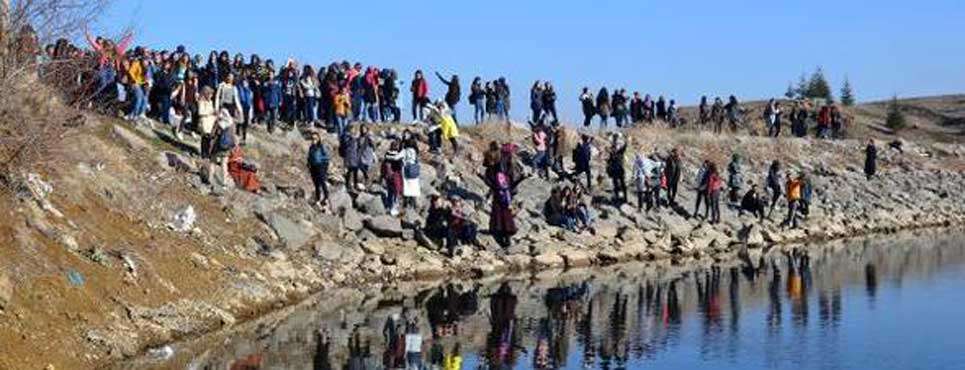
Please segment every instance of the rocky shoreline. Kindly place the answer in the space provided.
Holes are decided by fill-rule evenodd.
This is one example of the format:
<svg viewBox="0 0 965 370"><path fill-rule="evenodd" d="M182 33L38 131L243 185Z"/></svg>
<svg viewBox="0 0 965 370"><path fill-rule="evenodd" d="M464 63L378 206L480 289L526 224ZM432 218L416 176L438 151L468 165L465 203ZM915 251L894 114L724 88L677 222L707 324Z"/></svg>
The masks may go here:
<svg viewBox="0 0 965 370"><path fill-rule="evenodd" d="M69 261L82 260L84 274L99 274L87 284L118 284L121 293L93 293L90 299L102 305L79 322L66 323L77 359L65 359L58 367L101 366L144 355L146 350L228 328L338 288L361 292L402 283L451 279L489 279L507 274L613 265L637 261L676 265L746 260L774 246L799 245L925 228L943 230L965 226L965 175L961 148L905 142L904 152L882 150L880 175L870 181L861 173L862 143L855 140L821 141L735 136L647 129L627 133L648 152L687 147L679 207L643 212L629 205L615 206L608 203L609 181L599 182L593 194L594 232L574 233L546 224L540 214L554 182L532 177L521 184L516 195L518 232L511 248L501 249L486 232L488 205L485 186L475 174L481 161L481 149L492 140L528 143L526 130L506 131L494 124L465 129L460 145L470 149L456 156L423 156L422 178L425 200L445 188L467 200L467 216L482 226L481 247L460 247L452 258L442 254L435 245L421 238L417 227L425 213L390 216L380 200L378 183L355 195L347 193L338 178L332 178L332 209L324 213L307 202L309 182L303 163L308 142L297 130L272 136L257 131L245 152L257 164L266 190L259 195L201 182L202 162L190 155L198 140L174 138L163 129L110 123L93 126L79 141L92 149L74 160L78 165L49 175L50 190L41 179L15 212L36 235L36 241L61 246ZM776 159L795 172L807 172L815 188L810 217L794 230L778 226L786 210L782 201L775 213L777 221L762 221L722 208L722 223L712 225L689 215L696 164L703 158L721 161L736 151L745 157L745 178L761 184L767 164ZM97 248L108 243L133 246L100 252ZM593 162L595 173L605 173L601 154ZM392 135L399 128L385 127L376 132L381 137ZM99 232L110 219L111 235ZM528 149L523 145L520 157L526 162ZM340 174L340 164L333 163L332 174ZM381 139L377 153L385 152L385 141ZM103 210L103 216L90 216L94 210Z"/></svg>

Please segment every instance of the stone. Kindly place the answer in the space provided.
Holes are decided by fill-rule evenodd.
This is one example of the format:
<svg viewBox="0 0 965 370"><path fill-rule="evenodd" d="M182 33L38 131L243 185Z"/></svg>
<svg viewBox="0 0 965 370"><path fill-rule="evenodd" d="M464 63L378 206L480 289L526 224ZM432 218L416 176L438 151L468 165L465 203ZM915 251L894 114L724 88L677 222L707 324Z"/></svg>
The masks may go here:
<svg viewBox="0 0 965 370"><path fill-rule="evenodd" d="M293 221L287 217L277 213L272 213L262 217L262 221L266 223L275 233L283 245L288 248L297 249L305 245L315 234L315 230L303 226Z"/></svg>
<svg viewBox="0 0 965 370"><path fill-rule="evenodd" d="M558 254L564 259L564 265L567 269L585 267L592 265L593 261L592 255L586 252L582 251L574 250L576 251L563 251Z"/></svg>
<svg viewBox="0 0 965 370"><path fill-rule="evenodd" d="M383 215L381 216L374 217L365 221L366 228L372 231L376 235L380 237L387 237L392 238L397 237L401 237L403 233L401 222L398 218Z"/></svg>
<svg viewBox="0 0 965 370"><path fill-rule="evenodd" d="M362 230L364 226L361 216L359 213L352 209L347 209L342 216L342 224L344 228L350 231L355 232Z"/></svg>
<svg viewBox="0 0 965 370"><path fill-rule="evenodd" d="M193 229L194 224L197 218L195 211L192 205L189 205L176 212L172 217L172 222L168 224L168 227L177 232L187 232Z"/></svg>
<svg viewBox="0 0 965 370"><path fill-rule="evenodd" d="M12 304L14 292L14 283L6 273L0 272L0 310L7 310L8 308Z"/></svg>
<svg viewBox="0 0 965 370"><path fill-rule="evenodd" d="M538 268L552 268L563 267L565 263L564 259L559 254L548 252L536 256L531 259L532 265Z"/></svg>
<svg viewBox="0 0 965 370"><path fill-rule="evenodd" d="M147 142L135 133L115 124L112 129L112 135L128 147L136 151L140 151L149 149L149 146Z"/></svg>
<svg viewBox="0 0 965 370"><path fill-rule="evenodd" d="M329 199L330 204L333 211L337 213L341 213L345 210L353 208L353 201L351 197L344 189L340 189L331 193Z"/></svg>
<svg viewBox="0 0 965 370"><path fill-rule="evenodd" d="M178 171L192 173L197 172L197 166L194 160L175 152L163 151L161 155L166 165L173 168Z"/></svg>
<svg viewBox="0 0 965 370"><path fill-rule="evenodd" d="M354 202L357 209L364 214L371 216L381 216L386 214L386 210L381 197L368 193L359 193Z"/></svg>
<svg viewBox="0 0 965 370"><path fill-rule="evenodd" d="M608 241L612 241L617 237L618 233L618 229L617 225L613 222L607 221L598 221L593 225L594 235L599 238Z"/></svg>

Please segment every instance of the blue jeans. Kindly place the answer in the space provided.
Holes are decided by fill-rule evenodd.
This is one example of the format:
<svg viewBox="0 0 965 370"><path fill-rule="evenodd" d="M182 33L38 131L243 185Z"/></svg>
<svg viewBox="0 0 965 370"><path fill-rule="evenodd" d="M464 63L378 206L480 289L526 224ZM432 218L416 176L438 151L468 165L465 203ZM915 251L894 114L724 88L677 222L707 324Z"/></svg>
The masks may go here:
<svg viewBox="0 0 965 370"><path fill-rule="evenodd" d="M144 91L141 86L134 85L132 89L133 95L133 99L130 114L129 112L129 117L133 119L145 113L147 105Z"/></svg>
<svg viewBox="0 0 965 370"><path fill-rule="evenodd" d="M283 103L283 120L290 123L294 122L296 118L297 108L297 102L294 95L285 95Z"/></svg>
<svg viewBox="0 0 965 370"><path fill-rule="evenodd" d="M480 101L474 103L474 119L476 124L479 124L485 120L485 108L484 104Z"/></svg>
<svg viewBox="0 0 965 370"><path fill-rule="evenodd" d="M171 100L171 96L167 94L159 94L159 100L160 113L159 117L161 122L167 124L171 124L170 113L171 108L172 104Z"/></svg>
<svg viewBox="0 0 965 370"><path fill-rule="evenodd" d="M317 98L313 97L306 97L306 100L304 108L305 112L305 117L306 121L310 122L314 122L318 120L317 109Z"/></svg>
<svg viewBox="0 0 965 370"><path fill-rule="evenodd" d="M336 133L337 133L338 137L340 137L345 134L347 117L341 116L336 115L334 119Z"/></svg>

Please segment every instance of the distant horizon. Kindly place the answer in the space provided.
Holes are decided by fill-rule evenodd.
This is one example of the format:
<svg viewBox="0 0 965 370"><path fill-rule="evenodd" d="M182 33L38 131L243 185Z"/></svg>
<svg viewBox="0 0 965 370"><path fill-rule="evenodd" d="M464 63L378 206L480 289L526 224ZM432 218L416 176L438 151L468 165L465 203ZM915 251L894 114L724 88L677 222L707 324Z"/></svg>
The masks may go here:
<svg viewBox="0 0 965 370"><path fill-rule="evenodd" d="M505 75L512 89L512 117L520 122L529 116L529 90L534 80L552 81L559 97L557 104L563 121L582 121L578 97L584 85L595 94L602 86L675 99L682 106L695 106L702 95L725 97L732 94L742 101L757 101L783 97L788 85L822 67L836 101L846 75L851 82L858 103L875 103L897 96L902 99L965 93L965 50L959 46L962 32L954 19L965 19L965 7L950 1L918 1L913 12L902 3L889 1L871 7L820 0L803 4L779 4L753 1L746 4L699 3L682 6L662 3L640 4L628 0L567 4L544 1L453 4L441 1L377 2L367 9L355 4L278 0L270 13L253 6L223 6L223 1L196 2L181 0L151 2L139 1L116 2L90 32L113 36L129 26L135 31L134 45L171 50L180 44L205 57L211 49L275 59L278 65L289 57L316 66L343 60L396 69L402 81L409 82L416 68L425 71L432 98L442 97L445 88L432 73L459 74L464 94L457 108L462 122L471 120L471 108L465 99L472 77L480 76L489 81ZM405 113L409 104L408 91L404 85L399 103ZM199 32L206 23L211 31Z"/></svg>

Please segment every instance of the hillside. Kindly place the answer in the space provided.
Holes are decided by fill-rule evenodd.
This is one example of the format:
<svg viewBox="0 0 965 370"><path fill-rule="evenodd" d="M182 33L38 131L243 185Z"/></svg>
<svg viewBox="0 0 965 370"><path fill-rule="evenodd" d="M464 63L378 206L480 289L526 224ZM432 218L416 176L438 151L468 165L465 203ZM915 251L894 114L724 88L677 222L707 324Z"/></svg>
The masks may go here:
<svg viewBox="0 0 965 370"><path fill-rule="evenodd" d="M332 209L326 212L310 205L311 183L303 165L309 143L300 131L268 133L258 126L244 151L257 166L265 189L259 194L207 185L201 179L203 164L195 155L198 138L177 139L158 123L140 125L88 113L84 124L65 137L62 150L31 173L18 174L28 184L16 197L3 199L0 208L4 221L0 232L0 309L0 368L98 368L141 354L145 349L227 327L334 287L364 289L405 281L456 276L488 276L508 271L604 265L635 260L665 260L683 264L696 259L716 261L734 258L745 244L754 248L916 228L963 225L965 218L965 147L958 144L934 144L930 135L908 135L903 153L879 145L881 176L868 182L862 173L863 140L818 141L784 138L777 140L740 134L717 137L708 133L650 128L631 129L632 151L666 153L671 147L681 147L685 166L678 209L640 212L633 207L608 202L609 185L605 178L596 178L593 195L594 232L572 233L546 224L540 213L554 183L532 177L521 184L515 199L519 231L513 247L502 251L488 234L488 191L478 177L483 149L491 140L519 143L524 164L531 153L527 130L492 124L463 128L460 153L437 156L423 152L421 211L398 218L386 215L377 184L354 196L344 190L341 163L337 159L331 168ZM724 169L732 152L744 155L744 179L761 184L768 162L779 158L792 173L808 172L816 188L812 213L801 229L782 229L778 225L785 211L782 200L773 220L761 224L722 206L723 222L715 226L689 216L694 201L693 182L700 159L711 159ZM467 200L466 214L480 225L482 248L461 248L454 259L446 257L418 235L429 194L446 190ZM917 102L919 130L943 126L946 117L957 117L960 99L948 98L949 102ZM375 126L379 157L388 147L387 137L398 134L403 126ZM875 103L854 108L858 123L883 111ZM189 206L197 216L193 223L180 224L174 217L187 215ZM602 154L593 161L596 176L605 176ZM334 154L335 138L325 138ZM608 137L596 134L598 144Z"/></svg>

